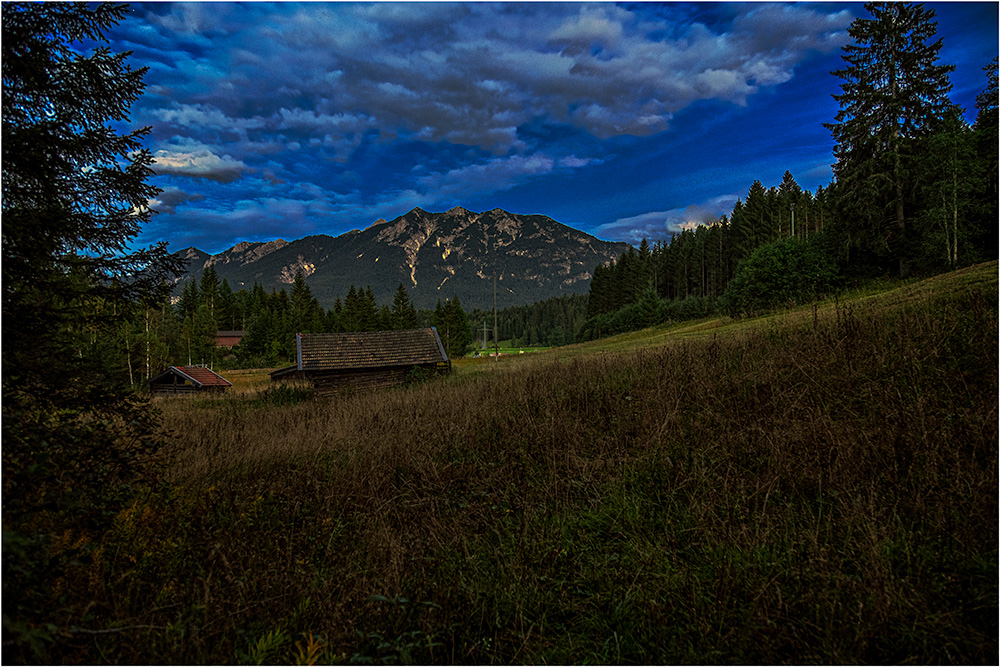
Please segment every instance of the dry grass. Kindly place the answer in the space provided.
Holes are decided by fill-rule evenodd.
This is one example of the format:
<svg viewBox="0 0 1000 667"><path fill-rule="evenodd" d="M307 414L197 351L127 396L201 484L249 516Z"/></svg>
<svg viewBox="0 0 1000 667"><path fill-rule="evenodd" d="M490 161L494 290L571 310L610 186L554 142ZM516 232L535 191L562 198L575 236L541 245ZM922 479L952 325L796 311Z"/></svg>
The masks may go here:
<svg viewBox="0 0 1000 667"><path fill-rule="evenodd" d="M450 377L383 393L310 400L293 391L238 394L214 401L170 400L161 403L173 442L172 488L147 495L122 516L88 574L88 627L123 628L106 634L74 635L57 658L97 662L281 662L301 660L448 663L734 663L995 662L997 651L997 289L995 264L949 282L753 321L716 321L637 334L489 365L461 367Z"/></svg>

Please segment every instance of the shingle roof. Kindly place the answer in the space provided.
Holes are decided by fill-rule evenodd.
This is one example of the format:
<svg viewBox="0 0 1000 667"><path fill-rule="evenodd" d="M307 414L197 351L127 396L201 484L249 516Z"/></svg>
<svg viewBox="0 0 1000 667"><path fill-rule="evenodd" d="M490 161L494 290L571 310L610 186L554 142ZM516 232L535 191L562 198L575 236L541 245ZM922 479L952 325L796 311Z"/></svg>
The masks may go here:
<svg viewBox="0 0 1000 667"><path fill-rule="evenodd" d="M231 386L231 382L223 378L208 368L197 366L171 366L162 373L149 380L150 383L155 383L170 374L175 374L184 379L191 381L196 387L226 387Z"/></svg>
<svg viewBox="0 0 1000 667"><path fill-rule="evenodd" d="M435 328L399 331L316 334L297 334L298 370L340 370L394 366L409 366L449 361Z"/></svg>
<svg viewBox="0 0 1000 667"><path fill-rule="evenodd" d="M183 367L177 367L179 371L191 378L193 381L202 386L231 386L231 382L223 378L208 368L195 366L185 366Z"/></svg>

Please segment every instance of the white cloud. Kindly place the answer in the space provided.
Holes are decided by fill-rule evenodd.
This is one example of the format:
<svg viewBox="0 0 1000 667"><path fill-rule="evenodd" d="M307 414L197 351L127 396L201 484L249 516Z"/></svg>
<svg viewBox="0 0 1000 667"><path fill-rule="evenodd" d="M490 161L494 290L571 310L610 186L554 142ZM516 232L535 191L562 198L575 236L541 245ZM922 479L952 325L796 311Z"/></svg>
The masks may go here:
<svg viewBox="0 0 1000 667"><path fill-rule="evenodd" d="M228 155L218 156L207 146L188 140L180 139L165 149L155 151L152 167L156 174L203 178L223 183L227 183L241 178L247 167L242 161L236 160Z"/></svg>
<svg viewBox="0 0 1000 667"><path fill-rule="evenodd" d="M665 239L686 229L693 229L699 225L710 224L719 220L721 216L730 214L740 195L729 194L718 196L700 203L664 211L653 211L616 220L598 227L595 233L598 237L638 244L644 238L651 242Z"/></svg>

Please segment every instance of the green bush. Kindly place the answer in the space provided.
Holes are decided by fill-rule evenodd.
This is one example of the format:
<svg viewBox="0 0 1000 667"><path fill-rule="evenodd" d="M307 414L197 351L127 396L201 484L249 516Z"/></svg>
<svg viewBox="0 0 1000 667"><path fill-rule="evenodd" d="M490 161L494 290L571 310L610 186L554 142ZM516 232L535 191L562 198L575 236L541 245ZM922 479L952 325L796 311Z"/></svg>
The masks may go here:
<svg viewBox="0 0 1000 667"><path fill-rule="evenodd" d="M759 311L781 306L801 304L815 299L829 292L835 287L838 278L837 267L816 244L790 237L759 247L741 264L720 301L724 311L734 315Z"/></svg>

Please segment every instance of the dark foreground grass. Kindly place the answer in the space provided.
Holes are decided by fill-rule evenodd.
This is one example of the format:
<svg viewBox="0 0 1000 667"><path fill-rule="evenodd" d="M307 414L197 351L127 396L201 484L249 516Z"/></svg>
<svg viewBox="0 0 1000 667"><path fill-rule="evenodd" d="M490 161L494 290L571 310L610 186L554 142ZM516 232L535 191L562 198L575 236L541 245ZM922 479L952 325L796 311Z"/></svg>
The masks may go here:
<svg viewBox="0 0 1000 667"><path fill-rule="evenodd" d="M149 492L119 517L113 531L94 542L93 560L52 592L59 638L36 657L25 647L4 647L7 656L53 662L164 663L407 662L426 663L997 663L997 291L994 265L989 284L895 304L838 307L832 317L771 324L734 334L660 347L525 364L506 372L469 374L375 395L295 402L240 397L201 404L173 401L165 409L176 447L172 488Z"/></svg>

